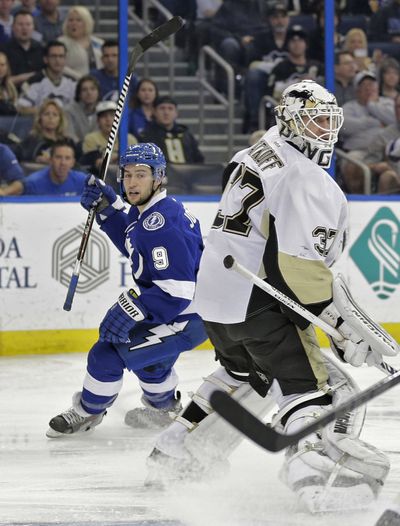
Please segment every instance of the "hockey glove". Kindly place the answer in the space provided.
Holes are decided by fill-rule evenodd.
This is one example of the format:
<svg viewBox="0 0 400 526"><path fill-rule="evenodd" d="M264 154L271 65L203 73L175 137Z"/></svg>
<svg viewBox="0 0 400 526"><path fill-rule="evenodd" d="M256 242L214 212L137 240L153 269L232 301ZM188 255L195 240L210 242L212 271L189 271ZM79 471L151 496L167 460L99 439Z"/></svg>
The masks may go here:
<svg viewBox="0 0 400 526"><path fill-rule="evenodd" d="M338 340L328 335L331 348L334 353L341 361L349 363L357 368L365 362L370 366L378 365L382 360L382 355L373 350L363 338L358 335L355 331L348 323L344 322L333 302L323 310L319 317L330 325L336 328L343 337L343 340Z"/></svg>
<svg viewBox="0 0 400 526"><path fill-rule="evenodd" d="M125 207L121 198L117 195L112 187L106 184L101 180L92 175L88 175L85 182L85 186L81 198L81 205L88 211L94 207L96 207L96 221L100 224L117 212L119 210L123 210Z"/></svg>
<svg viewBox="0 0 400 526"><path fill-rule="evenodd" d="M130 332L138 321L141 321L147 316L138 305L134 301L138 296L134 290L131 289L122 293L119 297L117 302L109 309L100 325L99 332L99 341L105 341L113 343L128 343Z"/></svg>

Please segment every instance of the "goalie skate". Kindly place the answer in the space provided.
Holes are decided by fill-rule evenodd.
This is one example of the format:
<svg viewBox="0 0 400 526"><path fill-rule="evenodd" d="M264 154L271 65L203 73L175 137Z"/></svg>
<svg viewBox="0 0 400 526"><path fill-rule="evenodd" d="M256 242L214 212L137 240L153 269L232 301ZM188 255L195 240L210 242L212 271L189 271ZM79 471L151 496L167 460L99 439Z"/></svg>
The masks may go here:
<svg viewBox="0 0 400 526"><path fill-rule="evenodd" d="M170 425L177 414L181 411L182 407L180 400L180 392L177 392L177 397L169 407L165 408L156 408L152 406L144 396L142 396L141 401L145 407L132 409L125 414L125 422L128 426L141 429L161 429Z"/></svg>

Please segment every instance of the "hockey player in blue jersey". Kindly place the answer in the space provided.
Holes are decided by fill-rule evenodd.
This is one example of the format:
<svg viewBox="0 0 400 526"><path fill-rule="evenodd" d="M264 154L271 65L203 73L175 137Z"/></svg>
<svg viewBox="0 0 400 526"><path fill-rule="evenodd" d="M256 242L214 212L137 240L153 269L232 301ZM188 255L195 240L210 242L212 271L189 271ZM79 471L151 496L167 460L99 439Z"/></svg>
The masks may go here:
<svg viewBox="0 0 400 526"><path fill-rule="evenodd" d="M82 206L89 210L96 205L96 220L121 253L129 259L133 278L131 287L120 294L117 300L107 312L99 327L99 338L88 353L86 374L81 392L75 393L72 407L51 419L46 436L52 438L88 430L99 424L121 389L124 370L128 369L136 375L143 392L142 399L143 407L130 410L125 417L126 424L136 427L161 427L171 422L170 413L178 412L181 406L176 390L178 379L173 367L180 353L194 348L207 339L201 319L192 308L197 273L203 246L199 223L180 203L168 197L162 185L167 163L160 148L152 143L143 143L128 147L120 162L121 199L112 188L93 176L88 176L81 200ZM128 213L123 199L131 205Z"/></svg>

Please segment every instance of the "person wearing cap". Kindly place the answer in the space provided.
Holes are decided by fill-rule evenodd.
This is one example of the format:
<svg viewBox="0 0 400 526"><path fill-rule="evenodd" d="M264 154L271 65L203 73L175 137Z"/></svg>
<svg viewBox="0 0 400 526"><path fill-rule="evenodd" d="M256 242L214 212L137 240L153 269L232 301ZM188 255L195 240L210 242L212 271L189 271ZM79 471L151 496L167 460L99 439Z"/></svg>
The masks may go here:
<svg viewBox="0 0 400 526"><path fill-rule="evenodd" d="M278 99L285 88L289 85L304 79L315 80L320 79L323 75L323 68L321 63L313 60L309 60L307 56L308 40L307 34L302 26L294 25L289 30L287 36L288 57L277 64L272 70L268 80L268 94Z"/></svg>
<svg viewBox="0 0 400 526"><path fill-rule="evenodd" d="M185 125L176 122L178 114L176 101L168 96L157 98L154 104L154 121L147 124L143 131L139 137L139 142L151 142L156 144L163 152L168 162L179 163L200 163L204 162L204 157L200 150L196 139Z"/></svg>
<svg viewBox="0 0 400 526"><path fill-rule="evenodd" d="M345 103L343 107L344 123L340 136L343 149L356 160L363 162L366 156L368 145L374 141L384 127L395 123L394 100L388 97L380 97L377 78L371 71L363 70L356 74L354 79L355 99ZM363 182L357 166L353 163L346 161L341 164L341 173L347 189L350 193L363 193Z"/></svg>
<svg viewBox="0 0 400 526"><path fill-rule="evenodd" d="M108 99L107 101L101 101L96 105L96 110L98 130L88 133L84 138L82 145L82 156L80 159L80 164L91 166L91 171L97 174L102 162L103 154L107 144L112 127L115 112L117 108L117 103ZM119 140L118 142L118 135L115 140L114 149L111 155L110 162L115 163L118 159ZM128 145L136 144L138 141L132 134L128 134Z"/></svg>

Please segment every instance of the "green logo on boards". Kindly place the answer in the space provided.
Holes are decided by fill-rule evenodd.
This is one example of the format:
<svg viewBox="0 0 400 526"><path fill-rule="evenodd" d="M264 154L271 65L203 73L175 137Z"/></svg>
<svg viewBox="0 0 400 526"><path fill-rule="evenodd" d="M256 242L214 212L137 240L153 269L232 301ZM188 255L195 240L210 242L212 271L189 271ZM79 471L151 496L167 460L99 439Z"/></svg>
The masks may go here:
<svg viewBox="0 0 400 526"><path fill-rule="evenodd" d="M377 297L383 300L387 299L396 291L399 284L400 277L399 273L400 265L400 222L390 209L386 207L381 207L352 246L350 250L350 255L353 260L370 285Z"/></svg>

